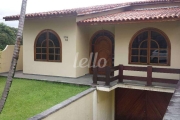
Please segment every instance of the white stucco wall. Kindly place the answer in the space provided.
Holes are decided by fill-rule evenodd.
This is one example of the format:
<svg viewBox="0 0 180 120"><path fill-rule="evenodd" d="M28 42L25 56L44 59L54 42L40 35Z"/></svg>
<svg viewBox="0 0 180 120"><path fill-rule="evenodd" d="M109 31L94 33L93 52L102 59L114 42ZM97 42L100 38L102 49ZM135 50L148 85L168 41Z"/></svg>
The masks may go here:
<svg viewBox="0 0 180 120"><path fill-rule="evenodd" d="M87 66L89 62L85 62L88 61L84 59L89 59L89 32L88 27L77 27L77 32L76 47L76 58L77 60L75 64L76 64L76 75L77 77L82 76L89 73L89 70ZM84 63L86 64L81 64ZM83 67L84 66L86 67Z"/></svg>
<svg viewBox="0 0 180 120"><path fill-rule="evenodd" d="M72 103L65 107L50 115L44 119L42 120L93 120L93 92L85 96Z"/></svg>
<svg viewBox="0 0 180 120"><path fill-rule="evenodd" d="M114 104L115 98L115 91L108 92L98 91L96 90L82 97L68 105L64 107L49 115L45 118L42 120L114 120L114 114L115 102Z"/></svg>
<svg viewBox="0 0 180 120"><path fill-rule="evenodd" d="M97 102L97 120L114 120L114 90L109 92L98 91L97 94L98 97Z"/></svg>
<svg viewBox="0 0 180 120"><path fill-rule="evenodd" d="M14 45L7 45L5 49L4 50L0 52L0 73L7 72L9 71L10 67L13 54L14 49ZM16 70L22 70L23 68L23 46L21 46L20 49L18 62L16 68Z"/></svg>
<svg viewBox="0 0 180 120"><path fill-rule="evenodd" d="M60 18L32 19L27 19L25 22L23 38L23 42L24 46L23 50L25 51L23 54L23 65L24 63L23 69L23 73L34 74L48 75L55 76L74 77L76 77L76 70L73 66L76 53L76 28L77 26L75 17L68 17L64 18ZM51 29L55 31L59 36L61 38L62 46L62 62L48 62L34 61L34 42L36 37L40 31L41 31L45 29ZM68 36L68 41L64 41L64 36Z"/></svg>
<svg viewBox="0 0 180 120"><path fill-rule="evenodd" d="M140 23L124 24L116 25L115 30L115 65L121 64L126 65L131 65L133 64L128 64L129 45L129 43L134 34L140 30L144 28L152 27L155 28L162 30L169 38L171 43L171 61L170 66L153 66L156 67L175 68L180 68L180 62L179 64L180 58L179 52L180 50L180 22L158 22L156 23ZM179 75L165 74L158 74L154 73L153 75L154 77L167 78L172 78L179 79ZM136 76L146 76L146 73L140 72L125 72L124 74ZM136 65L139 66L147 66L145 65Z"/></svg>

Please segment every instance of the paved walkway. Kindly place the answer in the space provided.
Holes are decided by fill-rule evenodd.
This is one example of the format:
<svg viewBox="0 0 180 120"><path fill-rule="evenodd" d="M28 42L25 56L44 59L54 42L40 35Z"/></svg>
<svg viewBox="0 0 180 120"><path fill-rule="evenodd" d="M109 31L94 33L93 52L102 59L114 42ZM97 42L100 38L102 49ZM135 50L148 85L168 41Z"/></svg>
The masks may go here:
<svg viewBox="0 0 180 120"><path fill-rule="evenodd" d="M38 80L49 81L56 82L67 83L81 85L91 85L92 83L92 75L87 75L77 78L71 78L65 77L53 76L37 75L27 74L23 74L23 72L21 71L16 71L15 76L15 78L20 78L31 79ZM6 76L9 74L7 73L0 73L0 76Z"/></svg>
<svg viewBox="0 0 180 120"><path fill-rule="evenodd" d="M23 72L21 71L16 71L15 76L15 78L23 78L33 80L31 79L38 80L46 81L57 82L66 83L80 85L86 85L91 86L93 82L92 79L93 76L89 74L87 75L81 76L83 77L73 78L64 77L54 76L39 75L27 74L23 74ZM135 87L133 86L146 86L146 82L137 81L131 80L124 80L122 84L120 85L130 85L134 87L130 87L133 88ZM159 83L153 83L153 86L150 88L160 88L164 89L164 88L172 89L174 90L176 86L176 85L167 84ZM98 86L100 87L111 88L116 85L117 85L118 80L117 82L117 80L115 81L110 83L110 86L104 86L105 84L105 82L102 82L98 81ZM9 74L7 73L0 73L0 76L6 76Z"/></svg>

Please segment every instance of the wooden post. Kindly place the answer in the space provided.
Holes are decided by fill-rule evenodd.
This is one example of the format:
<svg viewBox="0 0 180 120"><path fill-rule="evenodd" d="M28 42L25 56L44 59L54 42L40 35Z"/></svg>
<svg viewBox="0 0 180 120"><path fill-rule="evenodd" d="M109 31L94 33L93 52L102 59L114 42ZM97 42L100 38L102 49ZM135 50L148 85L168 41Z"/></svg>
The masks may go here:
<svg viewBox="0 0 180 120"><path fill-rule="evenodd" d="M93 85L97 85L97 79L98 67L94 67L93 70Z"/></svg>
<svg viewBox="0 0 180 120"><path fill-rule="evenodd" d="M152 66L148 66L147 69L147 86L151 86L152 84Z"/></svg>
<svg viewBox="0 0 180 120"><path fill-rule="evenodd" d="M123 81L123 65L119 65L119 78L118 83L122 83Z"/></svg>
<svg viewBox="0 0 180 120"><path fill-rule="evenodd" d="M111 69L108 65L105 69L106 69L106 81L105 85L108 86L110 85L110 79Z"/></svg>

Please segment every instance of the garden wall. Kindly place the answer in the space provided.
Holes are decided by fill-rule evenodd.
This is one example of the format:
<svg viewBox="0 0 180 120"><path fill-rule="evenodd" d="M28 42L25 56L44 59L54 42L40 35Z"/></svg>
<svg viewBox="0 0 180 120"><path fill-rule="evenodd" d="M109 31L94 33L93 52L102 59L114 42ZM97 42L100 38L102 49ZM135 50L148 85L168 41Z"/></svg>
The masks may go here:
<svg viewBox="0 0 180 120"><path fill-rule="evenodd" d="M89 88L89 89L70 98L62 102L43 112L29 119L30 120L114 120L114 91L108 92L99 91L94 88Z"/></svg>
<svg viewBox="0 0 180 120"><path fill-rule="evenodd" d="M7 45L5 49L2 51L1 51L0 55L1 53L0 58L0 73L7 72L8 72L10 67L13 53L14 49L14 45ZM23 46L21 46L19 56L18 64L17 65L16 70L22 70L23 68L23 58L22 60L23 56L22 58L23 52Z"/></svg>

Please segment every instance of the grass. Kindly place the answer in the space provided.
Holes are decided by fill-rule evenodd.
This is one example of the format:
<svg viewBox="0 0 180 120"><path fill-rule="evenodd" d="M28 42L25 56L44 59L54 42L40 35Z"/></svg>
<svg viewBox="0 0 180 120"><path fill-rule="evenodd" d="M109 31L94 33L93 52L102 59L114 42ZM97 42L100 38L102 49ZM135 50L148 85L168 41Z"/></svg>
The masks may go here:
<svg viewBox="0 0 180 120"><path fill-rule="evenodd" d="M33 116L67 99L89 88L90 87L84 86L79 86L68 84L57 83L42 81L29 80L21 79L14 79L11 88L8 98L3 111L0 115L0 120L24 120ZM4 77L0 77L0 95L1 97L5 84L6 78Z"/></svg>

